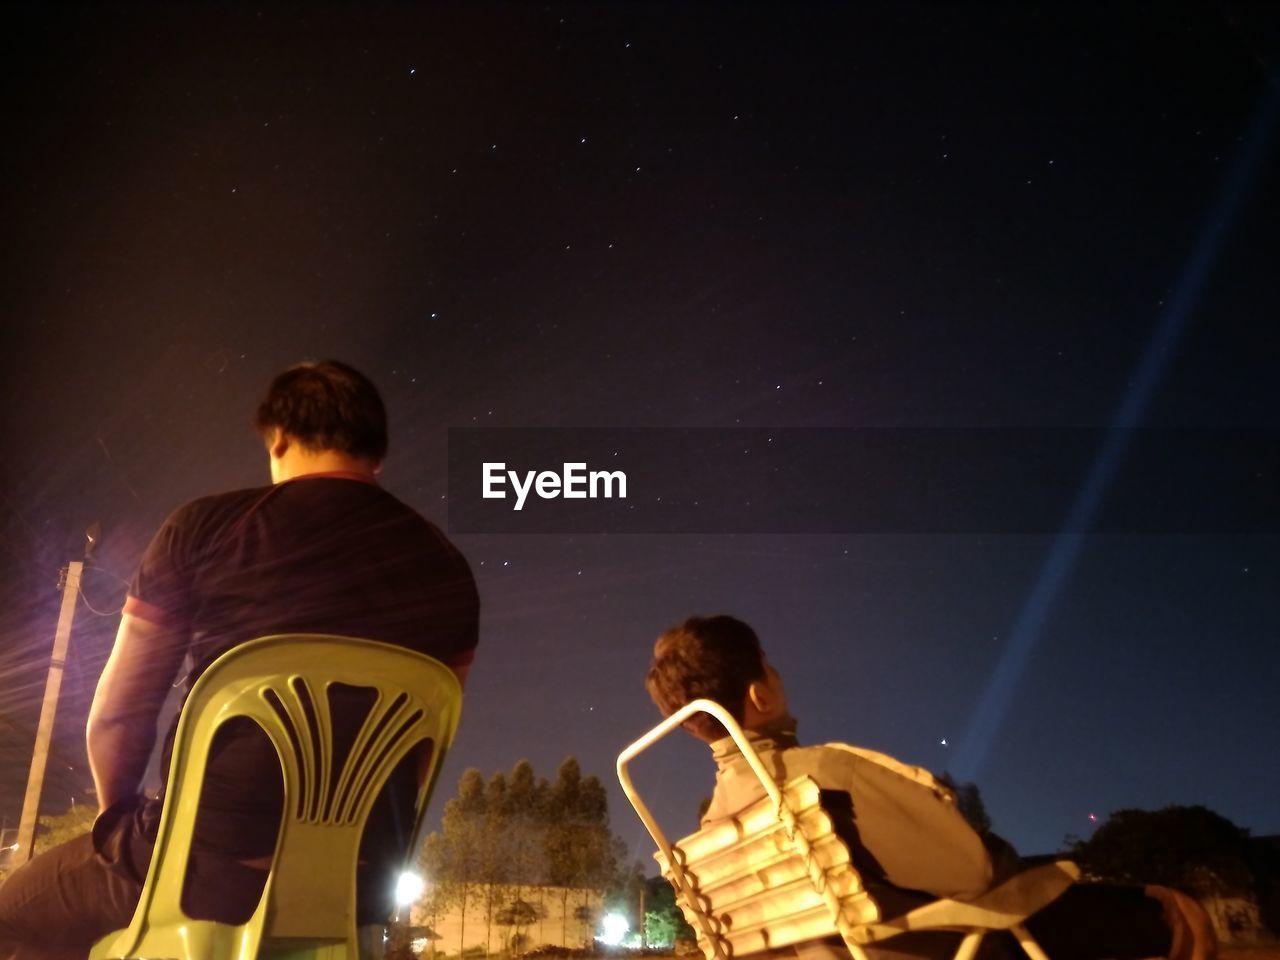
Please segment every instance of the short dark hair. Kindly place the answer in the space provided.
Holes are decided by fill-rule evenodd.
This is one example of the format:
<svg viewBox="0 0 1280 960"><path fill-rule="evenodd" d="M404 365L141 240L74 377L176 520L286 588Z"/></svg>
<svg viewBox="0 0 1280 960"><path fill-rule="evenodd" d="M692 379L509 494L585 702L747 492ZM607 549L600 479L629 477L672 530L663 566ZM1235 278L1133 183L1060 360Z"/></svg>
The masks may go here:
<svg viewBox="0 0 1280 960"><path fill-rule="evenodd" d="M705 698L718 702L741 724L750 684L766 679L764 655L757 635L749 625L731 616L719 615L708 617L693 616L662 634L655 643L654 654L646 679L646 687L652 699L664 715L670 715L694 699ZM714 740L728 735L722 724L707 714L696 714L685 723L686 729L704 740Z"/></svg>
<svg viewBox="0 0 1280 960"><path fill-rule="evenodd" d="M299 363L276 376L256 412L254 423L259 433L265 437L275 428L296 439L308 450L334 450L379 463L385 458L388 445L386 414L383 402L374 384L364 375L350 366L335 360Z"/></svg>

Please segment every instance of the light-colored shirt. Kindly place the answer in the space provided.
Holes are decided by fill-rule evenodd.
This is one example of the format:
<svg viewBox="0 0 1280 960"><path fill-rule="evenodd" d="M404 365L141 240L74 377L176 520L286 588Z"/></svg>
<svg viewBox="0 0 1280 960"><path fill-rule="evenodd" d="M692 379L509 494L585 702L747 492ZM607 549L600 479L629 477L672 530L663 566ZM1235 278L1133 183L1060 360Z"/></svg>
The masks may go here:
<svg viewBox="0 0 1280 960"><path fill-rule="evenodd" d="M843 744L800 746L795 735L795 720L788 717L761 731L748 731L748 739L779 783L807 774L824 790L850 797L854 837L843 837L851 846L855 864L870 886L880 881L905 891L917 891L937 897L972 898L984 893L993 882L993 863L983 842L957 809L953 793L927 771L876 752ZM714 795L702 823L734 815L765 795L764 789L732 739L727 737L711 745L718 768ZM823 802L841 829L839 813L825 796Z"/></svg>

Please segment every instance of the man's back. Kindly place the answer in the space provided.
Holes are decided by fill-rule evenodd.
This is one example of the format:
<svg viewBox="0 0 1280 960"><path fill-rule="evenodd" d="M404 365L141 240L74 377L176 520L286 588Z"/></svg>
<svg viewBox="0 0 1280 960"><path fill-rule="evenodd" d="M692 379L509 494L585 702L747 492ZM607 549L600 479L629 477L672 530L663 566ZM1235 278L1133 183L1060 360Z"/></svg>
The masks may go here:
<svg viewBox="0 0 1280 960"><path fill-rule="evenodd" d="M474 582L465 560L438 529L375 484L342 476L315 474L267 487L254 488L198 499L177 510L159 531L143 559L132 585L127 612L181 619L190 628L190 649L197 673L224 651L253 637L274 632L320 632L364 636L420 650L454 666L468 662L476 643L477 601Z"/></svg>
<svg viewBox="0 0 1280 960"><path fill-rule="evenodd" d="M373 483L344 476L309 475L276 485L202 498L176 510L153 540L130 589L129 613L181 625L190 637L191 670L187 685L220 654L246 640L271 633L310 632L366 637L418 650L457 668L469 662L477 640L478 599L468 565L439 530ZM202 796L196 846L240 859L263 857L273 849L281 801L279 762L264 735L248 721L230 725L216 740ZM388 792L396 802L383 802L370 821L371 844L393 850L401 839L414 790L410 771L399 771ZM335 704L339 738L344 718L354 723L365 703L357 691L349 691ZM166 769L173 727L164 747Z"/></svg>

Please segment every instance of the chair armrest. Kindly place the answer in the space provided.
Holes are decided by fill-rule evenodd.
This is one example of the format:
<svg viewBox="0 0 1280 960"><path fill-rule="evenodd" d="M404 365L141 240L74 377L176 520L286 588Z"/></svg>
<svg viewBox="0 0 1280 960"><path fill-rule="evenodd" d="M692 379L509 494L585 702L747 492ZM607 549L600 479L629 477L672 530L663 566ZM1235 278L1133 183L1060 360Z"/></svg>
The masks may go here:
<svg viewBox="0 0 1280 960"><path fill-rule="evenodd" d="M1079 879L1079 867L1071 861L1060 861L1026 870L972 901L942 899L915 909L900 917L854 929L854 936L859 942L872 943L908 931L945 929L954 930L1003 930L1018 925L1057 898Z"/></svg>

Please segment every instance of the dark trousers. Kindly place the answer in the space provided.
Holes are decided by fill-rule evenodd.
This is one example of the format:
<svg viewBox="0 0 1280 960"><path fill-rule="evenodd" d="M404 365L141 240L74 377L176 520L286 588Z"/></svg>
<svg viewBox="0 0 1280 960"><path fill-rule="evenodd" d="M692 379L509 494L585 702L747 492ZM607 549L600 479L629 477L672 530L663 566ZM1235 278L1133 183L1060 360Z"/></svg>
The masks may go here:
<svg viewBox="0 0 1280 960"><path fill-rule="evenodd" d="M129 925L137 905L151 857L152 841L136 829L133 816L114 818L101 816L92 834L85 834L40 854L11 874L0 886L0 960L84 960L93 944L103 936ZM194 917L242 924L257 908L267 873L221 857L195 854L183 889L199 892L198 902L183 901L184 910Z"/></svg>
<svg viewBox="0 0 1280 960"><path fill-rule="evenodd" d="M0 883L0 960L84 960L93 944L102 937L131 923L152 857L163 802L136 797L113 806L98 817L91 832L40 854ZM268 871L250 866L197 845L191 855L181 901L183 911L190 917L240 925L249 919L259 904ZM385 923L392 911L392 868L399 860L379 847L366 857L364 847L357 871L356 920L359 926Z"/></svg>
<svg viewBox="0 0 1280 960"><path fill-rule="evenodd" d="M1168 956L1171 933L1162 921L1162 905L1143 894L1142 888L1103 884L1077 884L1027 921L1026 925L1051 960L1136 960ZM962 935L948 932L925 931L904 934L863 948L872 960L950 960L958 947ZM848 960L849 952L838 938L811 942L772 952L766 960ZM1013 936L1004 932L986 935L979 950L978 960L1027 960Z"/></svg>
<svg viewBox="0 0 1280 960"><path fill-rule="evenodd" d="M1075 884L1054 901L1029 919L1026 926L1052 960L1096 960L1106 957L1122 960L1167 956L1171 945L1171 932L1162 919L1163 907L1159 902L1145 895L1142 888L1107 884Z"/></svg>

